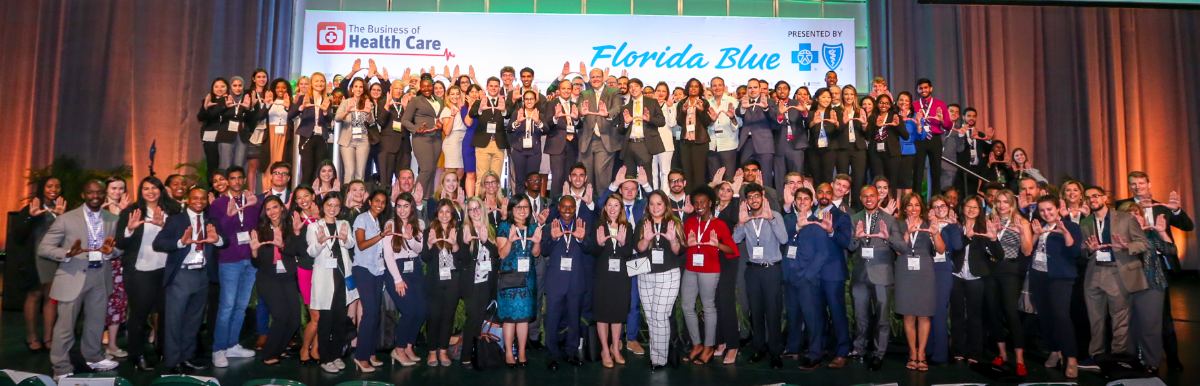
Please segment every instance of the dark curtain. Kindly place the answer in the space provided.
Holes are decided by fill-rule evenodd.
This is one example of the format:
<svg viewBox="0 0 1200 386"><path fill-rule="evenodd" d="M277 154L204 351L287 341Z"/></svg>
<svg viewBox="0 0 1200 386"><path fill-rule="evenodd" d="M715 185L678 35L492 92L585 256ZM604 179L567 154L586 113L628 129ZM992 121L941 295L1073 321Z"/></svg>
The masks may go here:
<svg viewBox="0 0 1200 386"><path fill-rule="evenodd" d="M1200 101L1200 50L1195 39L1200 28L1200 10L957 5L925 5L913 0L870 0L872 63L877 73L890 81L893 91L914 90L916 78L931 78L937 97L980 109L980 127L992 126L1011 149L1018 147L1028 150L1035 166L1054 182L1069 176L1108 188L1115 199L1129 196L1125 175L1134 169L1150 173L1154 196L1164 202L1171 191L1179 191L1185 210L1195 215L1200 191L1194 188L1196 167L1200 165L1200 113L1195 109ZM1176 232L1177 243L1186 254L1185 268L1200 268L1196 233Z"/></svg>
<svg viewBox="0 0 1200 386"><path fill-rule="evenodd" d="M57 155L72 155L90 168L107 168L126 163L134 168L134 182L148 174L148 152L152 141L157 141L156 171L161 179L171 172L175 164L202 159L196 113L212 78L239 75L247 79L254 68L265 67L274 78L290 69L292 26L296 2L289 0L114 0L108 1L22 0L0 2L0 34L7 41L0 48L0 66L6 74L0 80L4 96L0 109L6 148L0 155L0 202L6 210L17 210L31 189L26 180L28 168L45 166Z"/></svg>

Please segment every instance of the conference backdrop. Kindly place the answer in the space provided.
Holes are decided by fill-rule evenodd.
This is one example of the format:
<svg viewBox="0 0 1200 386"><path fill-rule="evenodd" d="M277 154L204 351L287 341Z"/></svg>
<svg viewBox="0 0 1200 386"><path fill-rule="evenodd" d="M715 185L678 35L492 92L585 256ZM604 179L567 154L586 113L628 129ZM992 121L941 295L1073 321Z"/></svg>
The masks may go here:
<svg viewBox="0 0 1200 386"><path fill-rule="evenodd" d="M468 13L307 11L304 20L300 74L349 72L355 59L373 58L380 67L387 67L392 78L400 76L404 68L424 69L435 68L440 75L445 66L458 67L464 74L472 64L481 82L505 66L534 68L539 89L559 76L565 61L572 73L577 73L581 62L589 68L607 69L613 76L626 72L647 82L665 81L680 87L692 76L706 81L715 75L739 82L752 77L787 81L795 87L823 85L826 71L838 71L852 78L856 67L854 19L829 18L688 17L637 15L569 15Z"/></svg>

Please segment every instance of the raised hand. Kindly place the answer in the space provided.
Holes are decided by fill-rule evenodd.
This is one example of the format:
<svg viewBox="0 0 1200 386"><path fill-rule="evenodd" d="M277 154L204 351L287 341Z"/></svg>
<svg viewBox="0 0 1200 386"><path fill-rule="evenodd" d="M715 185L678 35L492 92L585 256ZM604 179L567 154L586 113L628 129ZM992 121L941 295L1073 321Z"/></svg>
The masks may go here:
<svg viewBox="0 0 1200 386"><path fill-rule="evenodd" d="M304 223L298 212L293 212L291 217L292 217L291 221L292 230L294 235L299 235L304 227Z"/></svg>
<svg viewBox="0 0 1200 386"><path fill-rule="evenodd" d="M327 233L326 229L322 226L317 229L318 233L317 234L317 238L318 244L323 244L327 242L331 237Z"/></svg>
<svg viewBox="0 0 1200 386"><path fill-rule="evenodd" d="M67 203L64 197L60 196L56 198L54 207L52 211L56 214L60 216L65 213L67 207Z"/></svg>
<svg viewBox="0 0 1200 386"><path fill-rule="evenodd" d="M340 241L345 242L347 241L348 233L348 225L344 225L339 227L337 237Z"/></svg>
<svg viewBox="0 0 1200 386"><path fill-rule="evenodd" d="M1155 218L1155 222L1152 228L1161 233L1166 233L1168 228L1168 222L1164 214L1160 214Z"/></svg>
<svg viewBox="0 0 1200 386"><path fill-rule="evenodd" d="M578 239L583 239L586 235L586 228L584 224L582 219L576 218L574 230L574 237Z"/></svg>
<svg viewBox="0 0 1200 386"><path fill-rule="evenodd" d="M219 235L214 225L210 223L205 225L206 239L202 242L209 244L216 244L219 240Z"/></svg>
<svg viewBox="0 0 1200 386"><path fill-rule="evenodd" d="M65 256L69 257L73 257L85 252L87 250L82 249L82 245L80 240L76 240L72 245Z"/></svg>
<svg viewBox="0 0 1200 386"><path fill-rule="evenodd" d="M252 229L249 234L250 238L249 244L252 251L256 251L262 244L260 241L256 230Z"/></svg>
<svg viewBox="0 0 1200 386"><path fill-rule="evenodd" d="M886 225L882 219L878 219L877 222L877 226L876 226L879 230L877 234L879 238L886 239L890 238L890 233L889 229Z"/></svg>
<svg viewBox="0 0 1200 386"><path fill-rule="evenodd" d="M133 231L140 227L144 222L144 218L141 209L134 208L130 213L128 219L127 230Z"/></svg>
<svg viewBox="0 0 1200 386"><path fill-rule="evenodd" d="M272 242L276 247L283 248L284 246L284 242L283 231L281 227L272 227L272 236L273 234ZM257 238L252 237L253 240Z"/></svg>
<svg viewBox="0 0 1200 386"><path fill-rule="evenodd" d="M192 235L193 230L191 226L188 226L183 233L180 242L182 245L186 246L190 245L194 243Z"/></svg>
<svg viewBox="0 0 1200 386"><path fill-rule="evenodd" d="M677 235L675 231L675 221L668 221L666 227L666 234L664 235L667 240L672 242L676 241Z"/></svg>
<svg viewBox="0 0 1200 386"><path fill-rule="evenodd" d="M855 231L854 236L856 238L867 238L869 235L865 232L864 222L861 221L856 223Z"/></svg>
<svg viewBox="0 0 1200 386"><path fill-rule="evenodd" d="M714 173L713 178L711 182L714 184L718 183L723 180L726 169L722 166L717 169Z"/></svg>
<svg viewBox="0 0 1200 386"><path fill-rule="evenodd" d="M107 237L104 241L99 250L103 255L109 255L113 253L115 244L115 239L111 237Z"/></svg>
<svg viewBox="0 0 1200 386"><path fill-rule="evenodd" d="M1168 202L1164 205L1172 211L1179 210L1180 206L1180 194L1176 191L1170 191Z"/></svg>
<svg viewBox="0 0 1200 386"><path fill-rule="evenodd" d="M415 204L420 205L423 201L424 190L421 182L417 182L411 193L413 197Z"/></svg>
<svg viewBox="0 0 1200 386"><path fill-rule="evenodd" d="M36 217L47 212L46 208L42 204L40 198L35 197L30 200L29 205L29 215L32 217Z"/></svg>
<svg viewBox="0 0 1200 386"><path fill-rule="evenodd" d="M648 177L644 167L638 165L636 179L639 185L643 185L648 184Z"/></svg>
<svg viewBox="0 0 1200 386"><path fill-rule="evenodd" d="M822 229L824 229L828 233L833 231L833 220L832 213L827 211L824 214L821 219L820 225Z"/></svg>
<svg viewBox="0 0 1200 386"><path fill-rule="evenodd" d="M718 247L719 245L719 239L717 234L714 230L710 230L708 237L707 245L714 247Z"/></svg>
<svg viewBox="0 0 1200 386"><path fill-rule="evenodd" d="M654 234L652 230L652 226L650 226L648 221L644 227L643 225L642 240L648 241L653 239L654 238Z"/></svg>
<svg viewBox="0 0 1200 386"><path fill-rule="evenodd" d="M552 239L557 239L563 237L563 232L561 228L561 223L559 219L555 219L552 223L550 229Z"/></svg>
<svg viewBox="0 0 1200 386"><path fill-rule="evenodd" d="M686 245L690 247L700 245L700 244L699 240L695 231L690 231L687 235L687 240Z"/></svg>

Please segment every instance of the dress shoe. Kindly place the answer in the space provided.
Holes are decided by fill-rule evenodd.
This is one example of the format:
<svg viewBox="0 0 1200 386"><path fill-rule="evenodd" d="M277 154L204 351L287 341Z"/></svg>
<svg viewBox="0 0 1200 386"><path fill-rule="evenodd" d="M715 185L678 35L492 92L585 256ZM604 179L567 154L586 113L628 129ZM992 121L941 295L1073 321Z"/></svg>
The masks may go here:
<svg viewBox="0 0 1200 386"><path fill-rule="evenodd" d="M799 369L805 371L811 371L815 369L820 366L820 361L814 360L807 357L803 357L800 362Z"/></svg>
<svg viewBox="0 0 1200 386"><path fill-rule="evenodd" d="M584 363L579 359L572 357L570 357L565 360L565 362L576 367L581 367Z"/></svg>
<svg viewBox="0 0 1200 386"><path fill-rule="evenodd" d="M182 361L181 366L185 367L191 370L200 371L205 370L209 367L203 364L197 363L192 360L187 360L183 362Z"/></svg>
<svg viewBox="0 0 1200 386"><path fill-rule="evenodd" d="M749 360L750 363L756 363L766 358L766 356L767 356L765 352L759 351L761 352L757 352L750 357Z"/></svg>
<svg viewBox="0 0 1200 386"><path fill-rule="evenodd" d="M626 345L626 350L636 355L645 355L645 350L638 341L634 340L630 340Z"/></svg>
<svg viewBox="0 0 1200 386"><path fill-rule="evenodd" d="M833 359L827 366L828 368L835 369L839 369L845 367L847 363L847 358L839 356Z"/></svg>
<svg viewBox="0 0 1200 386"><path fill-rule="evenodd" d="M878 371L881 369L883 361L881 357L871 357L868 363L868 369L872 371Z"/></svg>
<svg viewBox="0 0 1200 386"><path fill-rule="evenodd" d="M559 366L558 362L554 360L551 360L547 362L547 368L551 371L557 371L559 367Z"/></svg>
<svg viewBox="0 0 1200 386"><path fill-rule="evenodd" d="M192 371L186 367L181 365L176 366L171 368L165 371L164 374L188 374Z"/></svg>
<svg viewBox="0 0 1200 386"><path fill-rule="evenodd" d="M154 371L155 367L149 363L145 357L140 357L135 362L135 367L138 371L147 372Z"/></svg>
<svg viewBox="0 0 1200 386"><path fill-rule="evenodd" d="M783 361L782 361L781 357L773 355L770 359L770 364L771 368L776 369L782 369L783 365Z"/></svg>

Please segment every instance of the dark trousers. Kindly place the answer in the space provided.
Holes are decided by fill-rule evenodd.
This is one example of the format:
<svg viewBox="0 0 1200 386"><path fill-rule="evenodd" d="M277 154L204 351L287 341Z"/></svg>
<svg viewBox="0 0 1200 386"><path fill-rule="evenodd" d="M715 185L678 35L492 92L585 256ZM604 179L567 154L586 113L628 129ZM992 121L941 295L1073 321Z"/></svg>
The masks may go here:
<svg viewBox="0 0 1200 386"><path fill-rule="evenodd" d="M266 299L273 304L269 311L272 322L268 330L266 343L262 351L263 358L277 358L284 352L289 342L300 326L298 315L300 314L300 303L298 286L295 274L277 274L260 270L255 281L260 299Z"/></svg>
<svg viewBox="0 0 1200 386"><path fill-rule="evenodd" d="M219 169L219 147L218 143L214 141L215 142L202 142L202 147L205 158L208 176L205 177L211 177L213 173Z"/></svg>
<svg viewBox="0 0 1200 386"><path fill-rule="evenodd" d="M940 135L934 135L929 139L916 142L916 159L913 171L913 188L918 190L926 175L925 165L928 163L929 168L929 184L927 185L931 191L936 192L940 191L940 177L942 170L942 140Z"/></svg>
<svg viewBox="0 0 1200 386"><path fill-rule="evenodd" d="M380 149L377 162L379 169L379 178L380 186L386 187L390 187L394 178L398 176L398 167L400 152L398 151L385 151L384 149Z"/></svg>
<svg viewBox="0 0 1200 386"><path fill-rule="evenodd" d="M983 355L983 308L985 293L987 288L985 278L974 280L966 280L955 277L950 302L953 351L969 359L984 360Z"/></svg>
<svg viewBox="0 0 1200 386"><path fill-rule="evenodd" d="M425 290L424 277L421 272L421 264L415 263L414 272L400 274L406 285L405 297L396 293L393 284L389 284L385 287L393 287L388 294L393 296L393 301L400 313L395 334L395 343L397 347L405 347L414 343L418 334L428 315L428 296ZM402 265L402 261L397 261L397 265Z"/></svg>
<svg viewBox="0 0 1200 386"><path fill-rule="evenodd" d="M481 333L481 327L484 320L488 305L494 300L496 292L495 279L497 274L493 272L489 277L489 282L474 284L473 275L463 275L463 291L466 320L463 327L462 340L463 344L461 352L464 360L468 360L475 346L475 340Z"/></svg>
<svg viewBox="0 0 1200 386"><path fill-rule="evenodd" d="M782 270L780 265L776 264L769 267L764 267L756 265L747 265L745 272L745 282L747 294L749 299L750 317L752 328L752 352L767 352L774 357L782 354L783 344L781 337L780 321L782 313L782 303L781 288Z"/></svg>
<svg viewBox="0 0 1200 386"><path fill-rule="evenodd" d="M648 149L644 139L639 141L630 139L622 150L621 155L622 160L627 169L627 173L635 173L638 166L645 169L648 177L652 177L651 172L652 155Z"/></svg>
<svg viewBox="0 0 1200 386"><path fill-rule="evenodd" d="M946 363L949 358L949 333L947 323L949 316L949 303L954 282L954 277L951 272L952 266L949 261L941 263L935 263L935 313L931 320L931 328L927 350L932 361L939 363ZM940 267L950 265L946 268Z"/></svg>
<svg viewBox="0 0 1200 386"><path fill-rule="evenodd" d="M827 148L818 148L814 152L811 148L810 151L813 155L811 172L814 180L814 185L818 185L822 183L827 183L832 181L836 167L836 162L838 150Z"/></svg>
<svg viewBox="0 0 1200 386"><path fill-rule="evenodd" d="M344 276L338 271L334 269L333 274L334 289L333 298L329 310L318 310L319 315L317 337L319 356L326 363L339 359L344 352L347 337L352 325L347 316L346 296L344 284Z"/></svg>
<svg viewBox="0 0 1200 386"><path fill-rule="evenodd" d="M528 174L540 171L541 158L542 154L536 147L531 149L509 150L511 176L512 180L520 186L524 186L524 182Z"/></svg>
<svg viewBox="0 0 1200 386"><path fill-rule="evenodd" d="M299 139L300 145L299 151L300 159L300 184L309 184L317 178L318 165L330 156L325 153L326 145L324 137L315 137L303 138Z"/></svg>
<svg viewBox="0 0 1200 386"><path fill-rule="evenodd" d="M790 354L797 354L801 352L804 335L804 310L803 310L805 291L800 283L792 282L784 283L784 298L786 318L786 328L787 334L785 347L785 351Z"/></svg>
<svg viewBox="0 0 1200 386"><path fill-rule="evenodd" d="M1074 326L1070 316L1071 300L1074 280L1070 279L1063 280L1051 279L1044 273L1030 270L1030 290L1034 305L1038 312L1043 339L1048 351L1061 351L1065 358L1077 357L1078 353L1075 336Z"/></svg>
<svg viewBox="0 0 1200 386"><path fill-rule="evenodd" d="M381 146L377 142L376 144L370 145L366 162L363 168L363 172L364 180L368 181L373 180L371 176L375 174L377 181L379 176L372 171L381 171L381 168L377 161L379 156ZM367 129L378 131L377 129L369 128Z"/></svg>
<svg viewBox="0 0 1200 386"><path fill-rule="evenodd" d="M203 269L197 270L179 269L171 283L166 286L165 293L164 322L159 328L165 330L164 360L162 364L163 368L172 368L187 360L191 359L196 355L197 339L204 316L204 310L208 300L209 279L207 273Z"/></svg>
<svg viewBox="0 0 1200 386"><path fill-rule="evenodd" d="M448 349L449 341L453 327L455 314L460 296L459 276L464 273L455 271L450 280L438 280L430 284L429 299L429 314L428 323L426 327L429 349ZM436 279L436 276L429 279Z"/></svg>
<svg viewBox="0 0 1200 386"><path fill-rule="evenodd" d="M546 292L546 320L544 324L546 337L544 344L548 347L550 359L576 358L580 335L580 315L582 304L582 291L575 289L571 289L571 283L565 283L559 288L548 288ZM566 332L565 337L561 332L565 324Z"/></svg>
<svg viewBox="0 0 1200 386"><path fill-rule="evenodd" d="M773 171L774 169L774 158L773 149L757 149L751 144L745 144L739 150L739 160L742 165L753 159L758 162L760 166L762 181L772 181L774 177ZM727 167L726 174L731 175L735 170Z"/></svg>
<svg viewBox="0 0 1200 386"><path fill-rule="evenodd" d="M385 275L375 276L367 268L356 266L352 268L353 276L360 297L359 301L363 316L359 319L357 334L358 339L355 348L354 356L356 360L367 361L375 353L379 340L381 312L383 291L383 286L392 284L385 282Z"/></svg>
<svg viewBox="0 0 1200 386"><path fill-rule="evenodd" d="M699 144L688 141L680 141L678 150L679 156L674 158L679 159L681 169L688 184L686 188L689 191L699 186L706 184L707 179L706 166L708 162L708 144Z"/></svg>
<svg viewBox="0 0 1200 386"><path fill-rule="evenodd" d="M738 259L723 259L721 259L721 271L718 277L718 283L716 289L717 327L717 345L724 344L729 348L738 348L740 344L740 338L738 314L736 306L736 296L738 265L743 263Z"/></svg>
<svg viewBox="0 0 1200 386"><path fill-rule="evenodd" d="M777 191L782 192L786 179L786 174L792 172L804 173L805 157L805 150L798 150L793 148L791 143L781 142L777 147L774 159L775 165L775 176L773 180L773 185Z"/></svg>
<svg viewBox="0 0 1200 386"><path fill-rule="evenodd" d="M890 173L887 168L891 166L889 157L886 152L879 152L874 150L874 144L872 143L866 153L870 172L870 176L868 181L872 181L876 178L883 176L890 179Z"/></svg>
<svg viewBox="0 0 1200 386"><path fill-rule="evenodd" d="M990 314L988 318L990 330L995 340L999 342L1007 341L1010 349L1025 348L1025 337L1023 325L1018 310L1018 299L1021 295L1022 285L1022 277L1014 274L995 274L986 279L991 281L993 287L987 292L985 301L989 308Z"/></svg>
<svg viewBox="0 0 1200 386"><path fill-rule="evenodd" d="M128 299L128 320L127 327L128 341L127 346L129 357L134 360L143 356L146 343L146 326L152 313L159 315L162 321L164 303L163 282L164 268L152 271L138 271L132 265L124 270L124 277ZM155 347L159 354L162 354L164 329L161 325L157 330L157 334Z"/></svg>
<svg viewBox="0 0 1200 386"><path fill-rule="evenodd" d="M849 323L846 311L845 298L845 285L843 281L818 280L801 284L802 295L805 300L802 306L805 323L809 336L808 358L814 360L820 360L826 345L825 326L827 317L832 324L834 342L834 355L841 357L847 356L850 350Z"/></svg>
<svg viewBox="0 0 1200 386"><path fill-rule="evenodd" d="M852 180L852 191L861 187L866 179L868 158L866 150L852 149L847 149L842 151L843 156L845 160L838 168L839 173L845 173L850 175Z"/></svg>
<svg viewBox="0 0 1200 386"><path fill-rule="evenodd" d="M737 151L731 150L727 151L707 152L707 170L702 179L696 182L700 184L705 184L712 179L718 169L725 168L724 181L731 181L735 172L739 166L737 160ZM691 179L689 178L689 184L691 184Z"/></svg>
<svg viewBox="0 0 1200 386"><path fill-rule="evenodd" d="M574 142L568 142L565 146L562 154L553 154L549 155L550 170L553 179L548 187L550 191L550 197L557 197L561 196L563 183L567 181L570 168L578 162L578 149Z"/></svg>

